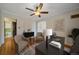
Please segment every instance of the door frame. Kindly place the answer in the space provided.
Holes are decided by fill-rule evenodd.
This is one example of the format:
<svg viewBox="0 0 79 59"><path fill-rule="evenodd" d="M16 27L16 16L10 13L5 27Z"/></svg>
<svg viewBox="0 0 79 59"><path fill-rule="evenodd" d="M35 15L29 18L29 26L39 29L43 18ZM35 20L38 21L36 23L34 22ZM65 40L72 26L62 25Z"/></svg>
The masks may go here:
<svg viewBox="0 0 79 59"><path fill-rule="evenodd" d="M4 20L4 40L6 35L5 34L6 31L5 30L5 17ZM16 21L16 36L17 34L17 19L15 19ZM13 35L13 34L12 33L12 35Z"/></svg>

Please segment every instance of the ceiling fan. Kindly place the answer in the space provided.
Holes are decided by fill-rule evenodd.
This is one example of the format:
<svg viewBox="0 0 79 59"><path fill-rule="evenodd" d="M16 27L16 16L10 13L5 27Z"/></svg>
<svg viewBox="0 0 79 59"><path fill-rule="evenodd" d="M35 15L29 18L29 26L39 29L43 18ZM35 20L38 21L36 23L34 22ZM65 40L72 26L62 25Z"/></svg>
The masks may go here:
<svg viewBox="0 0 79 59"><path fill-rule="evenodd" d="M42 7L43 7L43 3L41 3L37 6L36 6L35 10L28 8L24 8L31 11L33 11L33 13L29 16L37 15L35 16L41 17L40 13L41 14L48 14L48 11L41 11Z"/></svg>

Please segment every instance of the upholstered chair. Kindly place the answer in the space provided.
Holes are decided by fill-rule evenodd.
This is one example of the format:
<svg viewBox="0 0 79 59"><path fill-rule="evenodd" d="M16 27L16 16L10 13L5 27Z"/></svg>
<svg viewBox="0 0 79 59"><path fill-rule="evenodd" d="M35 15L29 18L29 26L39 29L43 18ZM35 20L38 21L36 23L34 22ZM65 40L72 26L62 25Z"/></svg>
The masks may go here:
<svg viewBox="0 0 79 59"><path fill-rule="evenodd" d="M39 32L38 32L36 36L36 42L39 42L44 41L44 37L43 33Z"/></svg>
<svg viewBox="0 0 79 59"><path fill-rule="evenodd" d="M74 44L71 49L71 52L69 53L79 55L79 34L75 39Z"/></svg>

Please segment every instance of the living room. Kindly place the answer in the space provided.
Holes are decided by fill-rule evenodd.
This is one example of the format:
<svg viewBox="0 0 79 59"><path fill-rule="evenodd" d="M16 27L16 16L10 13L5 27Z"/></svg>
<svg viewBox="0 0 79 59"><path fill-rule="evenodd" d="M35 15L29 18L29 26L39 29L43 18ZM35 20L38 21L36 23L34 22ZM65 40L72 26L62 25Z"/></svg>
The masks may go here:
<svg viewBox="0 0 79 59"><path fill-rule="evenodd" d="M29 41L29 38L25 38L23 35L24 32L34 32L34 37L31 39L37 39L41 38L41 39L36 41L38 43L35 45L34 41L35 42L34 40L33 44L34 43L33 45L34 47L38 45L41 44L41 43L42 38L44 42L46 38L45 36L46 30L51 29L52 29L52 32L56 34L56 36L62 37L66 38L64 40L64 49L68 54L68 52L70 53L71 48L73 44L73 39L71 38L72 32L73 29L77 28L79 29L79 4L77 3L73 3L75 4L69 3L70 4L66 3L62 4L63 3L44 3L43 6L42 11L46 11L49 13L47 14L42 15L41 13L41 17L40 17L36 15L31 16L29 15L33 13L33 12L26 9L27 8L29 8L27 7L34 9L37 5L38 7L40 3L35 3L37 4L31 3L17 3L11 4L13 3L8 4L6 3L2 3L4 4L0 4L0 46L5 43L5 30L4 32L5 25L4 27L5 23L4 21L5 19L12 20L16 20L17 23L16 28L17 28L16 31L16 36L12 38L16 41L15 42L17 41L15 39L17 39L19 46L22 46L18 49L21 50L23 50L20 54L31 55L29 54L35 55L35 53L34 49L30 48L30 51L29 48L27 52L26 46L27 44L26 45L26 40L24 40L24 42L23 43L19 41L18 40L21 39L28 39ZM43 37L37 36L37 33L40 33L40 31L43 35ZM20 53L16 53L18 54ZM24 46L26 47L23 47Z"/></svg>

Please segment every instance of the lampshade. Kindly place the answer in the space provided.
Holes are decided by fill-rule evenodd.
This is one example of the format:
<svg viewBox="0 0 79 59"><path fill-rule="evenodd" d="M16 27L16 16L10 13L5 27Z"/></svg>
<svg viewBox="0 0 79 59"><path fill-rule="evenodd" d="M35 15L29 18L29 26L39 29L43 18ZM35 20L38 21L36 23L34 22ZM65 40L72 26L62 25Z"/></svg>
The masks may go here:
<svg viewBox="0 0 79 59"><path fill-rule="evenodd" d="M46 36L48 36L52 35L52 29L47 29L46 32Z"/></svg>

